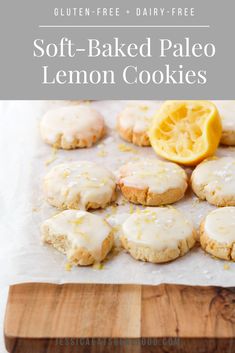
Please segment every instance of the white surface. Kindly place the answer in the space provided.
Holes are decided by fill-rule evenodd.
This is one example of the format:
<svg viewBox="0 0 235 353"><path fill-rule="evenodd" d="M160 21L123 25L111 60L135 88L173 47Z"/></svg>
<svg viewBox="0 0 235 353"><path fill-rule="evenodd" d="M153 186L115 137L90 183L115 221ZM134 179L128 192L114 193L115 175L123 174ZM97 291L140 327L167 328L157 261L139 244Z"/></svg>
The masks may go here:
<svg viewBox="0 0 235 353"><path fill-rule="evenodd" d="M8 292L8 288L6 287L2 288L0 288L0 351L1 353L5 353L7 352L5 348L3 333L3 328L5 312L7 297Z"/></svg>
<svg viewBox="0 0 235 353"><path fill-rule="evenodd" d="M0 352L5 353L7 353L4 342L3 331L4 321L5 311L8 293L8 287L3 287L2 284L1 271L0 274ZM9 103L5 102L0 102L0 128L2 132L2 125L1 125L3 114L5 114L6 110L7 107ZM0 189L0 207L4 206L3 200L1 196L2 196L3 193ZM6 175L5 174L3 175L2 173L2 179L0 176L0 180L4 180L6 179ZM3 229L1 225L2 221L0 215L0 230L2 230ZM0 250L0 264L1 262L1 258L2 254ZM3 144L2 146L0 139L0 148L2 149ZM3 233L0 234L3 236ZM2 153L1 156L3 155Z"/></svg>
<svg viewBox="0 0 235 353"><path fill-rule="evenodd" d="M49 166L44 165L52 156L51 148L43 143L39 135L38 124L40 118L50 105L57 105L56 103L30 102L18 101L14 102L4 103L0 121L0 158L1 162L0 185L0 203L1 211L0 227L1 235L0 263L3 277L0 282L6 284L32 281L61 283L66 282L129 283L158 284L163 282L173 283L230 286L235 286L235 264L230 263L228 271L224 269L224 262L212 258L197 247L191 251L185 256L171 263L159 265L137 262L124 252L118 254L104 263L104 269L98 270L91 267L83 268L73 268L71 272L66 272L64 268L66 260L64 256L52 248L41 245L39 227L42 221L58 211L50 206L43 200L41 190L41 181L47 170L62 161L84 159L95 160L114 171L122 164L128 161L155 155L151 148L141 148L130 145L132 152L121 152L118 148L118 144L123 143L115 130L115 118L118 112L125 106L126 102L113 101L93 102L92 105L104 114L109 130L108 136L100 143L89 149L70 151L58 151L56 158ZM205 202L198 202L192 192L188 190L186 198L174 205L183 211L188 218L192 220L197 227L201 220L213 207ZM118 215L113 214L112 206L99 214L110 213L112 223L117 225L124 221L130 210L130 205L119 207ZM218 151L218 155L235 155L235 149L225 148Z"/></svg>

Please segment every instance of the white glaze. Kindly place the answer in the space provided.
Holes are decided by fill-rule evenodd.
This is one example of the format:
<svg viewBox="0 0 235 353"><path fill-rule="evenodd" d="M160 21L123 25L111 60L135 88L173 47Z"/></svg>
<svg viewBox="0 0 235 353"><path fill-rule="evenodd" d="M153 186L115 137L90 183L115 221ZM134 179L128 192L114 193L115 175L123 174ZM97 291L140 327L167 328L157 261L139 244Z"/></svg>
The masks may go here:
<svg viewBox="0 0 235 353"><path fill-rule="evenodd" d="M125 130L130 129L134 132L138 133L139 132L144 132L148 130L150 125L152 121L153 116L159 108L161 104L159 103L152 103L145 104L137 103L128 105L119 115L119 123L121 127L121 128Z"/></svg>
<svg viewBox="0 0 235 353"><path fill-rule="evenodd" d="M132 162L128 163L120 168L119 175L119 183L122 183L127 186L136 188L141 189L149 188L150 191L161 194L172 188L178 188L186 190L187 186L187 177L185 171L180 167L176 164L168 162L161 161L156 159L147 159L142 161Z"/></svg>
<svg viewBox="0 0 235 353"><path fill-rule="evenodd" d="M103 118L98 112L91 108L86 106L79 105L77 106L69 106L57 108L49 111L44 115L41 121L41 131L42 135L49 143L54 144L57 140L60 135L62 135L64 140L68 143L72 143L74 139L78 139L87 140L88 145L92 144L94 134L95 135L100 135L104 127L104 123Z"/></svg>
<svg viewBox="0 0 235 353"><path fill-rule="evenodd" d="M229 101L215 101L215 103L219 111L221 117L223 129L225 131L235 131L235 100L231 100Z"/></svg>
<svg viewBox="0 0 235 353"><path fill-rule="evenodd" d="M235 159L231 157L223 157L216 159L208 160L204 162L197 166L192 175L193 180L196 185L202 185L205 192L211 193L216 191L216 195L225 196L235 196Z"/></svg>
<svg viewBox="0 0 235 353"><path fill-rule="evenodd" d="M145 210L132 214L124 223L122 227L123 231L123 234L128 241L139 245L146 246L159 250L163 250L169 248L177 248L180 241L189 238L193 232L193 226L191 222L187 220L181 212L173 208L160 207L158 208L146 208Z"/></svg>
<svg viewBox="0 0 235 353"><path fill-rule="evenodd" d="M46 176L44 180L44 188L47 199L56 199L61 204L68 204L79 197L79 203L78 201L79 208L84 209L88 203L98 203L102 207L109 203L116 186L115 176L107 169L93 162L83 161L77 162L70 162L58 165L51 169L51 170Z"/></svg>
<svg viewBox="0 0 235 353"><path fill-rule="evenodd" d="M235 242L235 207L223 207L210 212L207 216L205 220L204 227L206 235L210 238L220 243L231 244Z"/></svg>
<svg viewBox="0 0 235 353"><path fill-rule="evenodd" d="M52 217L45 221L42 225L42 239L45 243L47 240L47 236L44 232L44 229L49 229L49 234L53 234L55 236L66 236L69 243L69 250L67 255L71 254L78 248L82 247L89 251L98 261L103 241L107 238L111 231L111 228L107 222L100 217L91 213L83 211L71 210L66 210Z"/></svg>

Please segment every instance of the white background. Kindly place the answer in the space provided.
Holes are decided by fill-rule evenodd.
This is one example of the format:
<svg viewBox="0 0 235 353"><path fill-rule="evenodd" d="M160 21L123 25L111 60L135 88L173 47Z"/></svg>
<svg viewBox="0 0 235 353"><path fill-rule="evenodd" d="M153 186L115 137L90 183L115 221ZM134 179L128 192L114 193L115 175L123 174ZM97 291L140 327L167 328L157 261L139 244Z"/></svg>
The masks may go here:
<svg viewBox="0 0 235 353"><path fill-rule="evenodd" d="M3 335L3 328L5 312L6 305L8 292L8 287L6 286L2 287L0 287L0 352L6 353L4 352L6 352ZM0 117L1 117L7 107L10 103L6 102L0 102Z"/></svg>
<svg viewBox="0 0 235 353"><path fill-rule="evenodd" d="M6 352L3 335L3 327L5 311L6 303L7 300L8 288L6 287L0 289L0 352L4 353Z"/></svg>

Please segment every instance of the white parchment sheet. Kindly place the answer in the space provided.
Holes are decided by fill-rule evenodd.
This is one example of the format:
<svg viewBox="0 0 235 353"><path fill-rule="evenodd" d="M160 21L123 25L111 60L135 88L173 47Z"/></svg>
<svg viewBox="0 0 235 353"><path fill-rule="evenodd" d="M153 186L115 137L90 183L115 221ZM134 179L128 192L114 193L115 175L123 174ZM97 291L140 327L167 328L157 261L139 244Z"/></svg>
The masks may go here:
<svg viewBox="0 0 235 353"><path fill-rule="evenodd" d="M92 148L72 151L65 151L59 150L54 154L51 147L42 142L39 132L39 123L41 115L49 108L63 104L75 104L71 102L13 101L9 102L1 102L0 109L0 212L0 284L9 284L27 282L43 282L64 283L69 282L82 283L132 283L149 284L172 283L196 285L208 285L235 286L235 264L217 260L206 254L197 246L185 256L171 263L159 265L139 262L123 251L119 252L114 252L104 264L103 269L99 269L92 267L74 267L70 272L65 270L66 257L49 246L42 245L40 239L40 225L43 220L59 211L51 207L44 201L41 188L43 175L53 166L63 161L87 160L93 160L105 166L114 171L122 164L133 159L143 158L156 155L151 148L142 148L126 143L119 138L115 128L116 114L129 102L125 101L104 101L87 103L97 109L104 115L108 129L107 136ZM189 189L185 198L174 205L185 213L187 217L192 219L197 228L201 220L213 207L206 202L200 202ZM108 220L116 227L131 213L130 203L117 208L109 207L103 211L95 211L99 214L109 216ZM235 155L235 148L219 148L217 155ZM120 196L117 203L122 204L122 200Z"/></svg>

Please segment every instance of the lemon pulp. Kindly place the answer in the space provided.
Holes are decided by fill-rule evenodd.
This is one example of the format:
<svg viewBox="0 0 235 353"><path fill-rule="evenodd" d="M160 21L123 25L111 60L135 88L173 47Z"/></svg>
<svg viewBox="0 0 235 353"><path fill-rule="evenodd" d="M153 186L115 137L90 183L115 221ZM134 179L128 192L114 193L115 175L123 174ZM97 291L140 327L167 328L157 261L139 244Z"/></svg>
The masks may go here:
<svg viewBox="0 0 235 353"><path fill-rule="evenodd" d="M203 159L213 155L220 141L222 130L221 122L218 111L213 103L205 101L167 101L155 115L152 126L150 130L150 142L156 153L170 160L187 165L195 165Z"/></svg>

